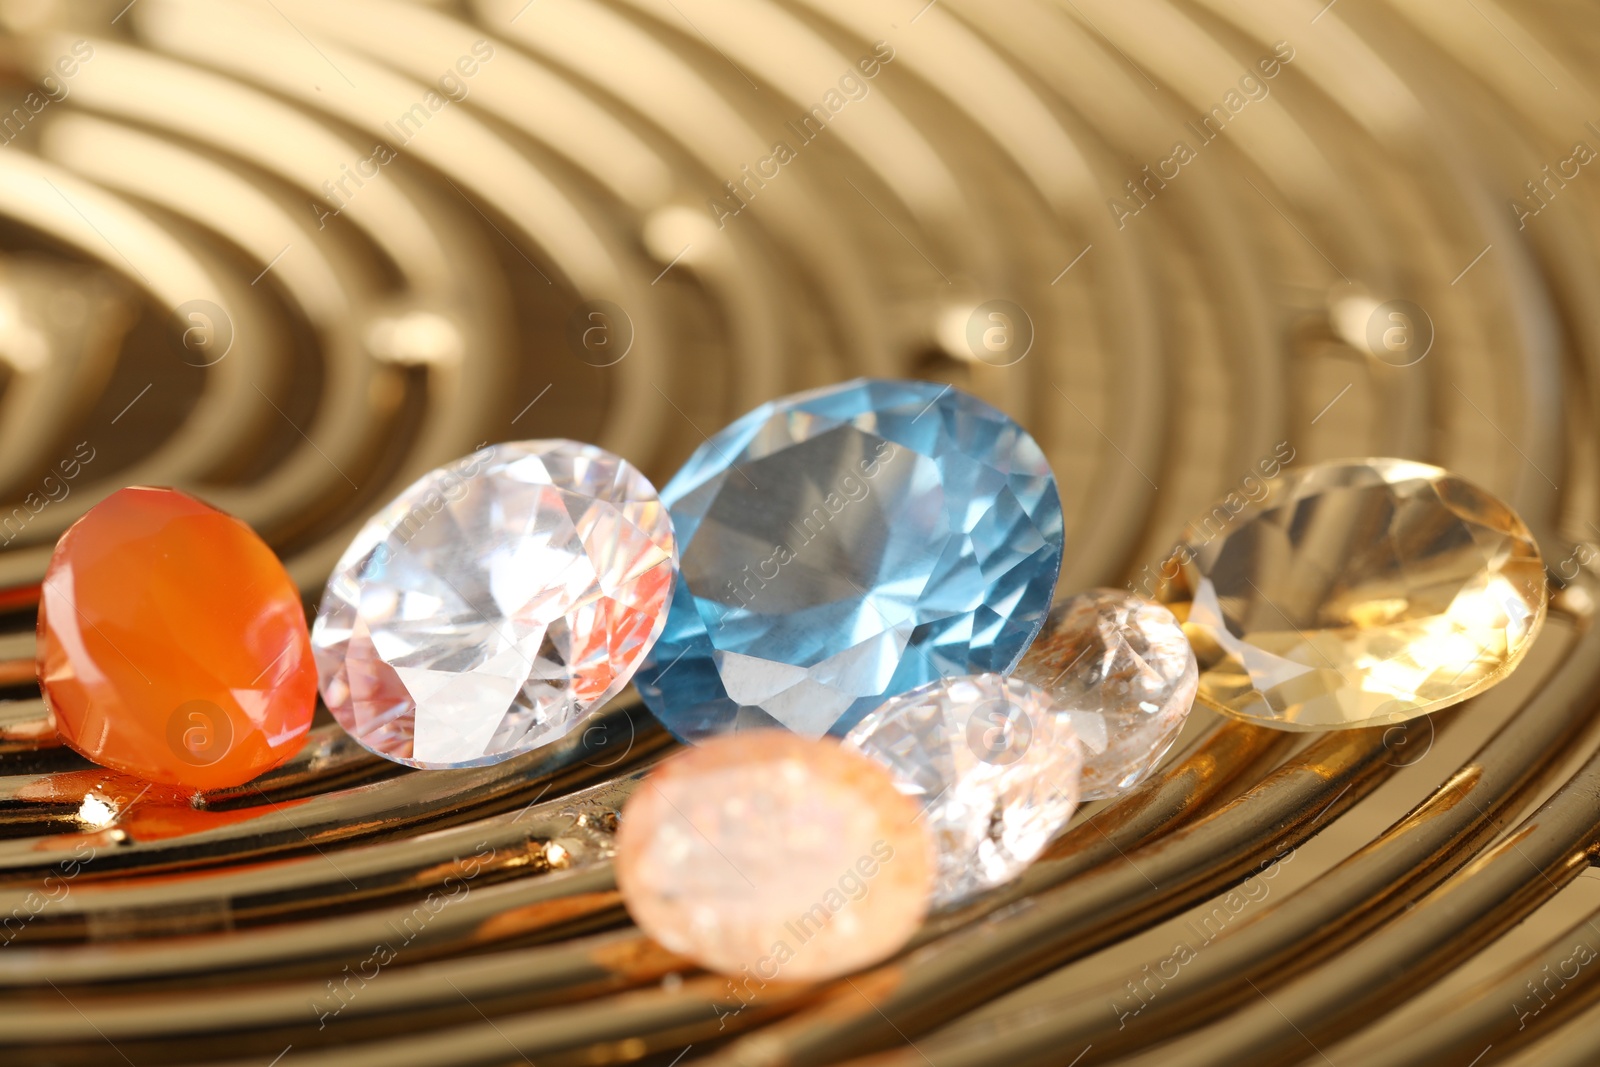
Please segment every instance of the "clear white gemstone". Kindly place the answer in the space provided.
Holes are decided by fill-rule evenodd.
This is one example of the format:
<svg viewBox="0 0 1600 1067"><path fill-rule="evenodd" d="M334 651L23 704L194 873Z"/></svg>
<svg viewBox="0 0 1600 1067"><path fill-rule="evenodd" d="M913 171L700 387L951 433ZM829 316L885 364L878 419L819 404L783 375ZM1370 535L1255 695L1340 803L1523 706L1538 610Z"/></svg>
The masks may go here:
<svg viewBox="0 0 1600 1067"><path fill-rule="evenodd" d="M1053 608L1044 628L1015 673L1046 690L1071 716L1085 748L1082 800L1106 799L1127 791L1147 777L1175 741L1193 705L1198 681L1196 659L1179 623L1167 608L1119 590L1097 589L1065 599Z"/></svg>
<svg viewBox="0 0 1600 1067"><path fill-rule="evenodd" d="M558 738L575 726L586 712L622 690L664 625L675 573L676 548L669 517L650 483L626 461L597 447L563 439L494 445L422 477L369 521L338 563L329 582L311 635L324 699L334 716L360 743L381 756L415 767L459 767L495 763Z"/></svg>
<svg viewBox="0 0 1600 1067"><path fill-rule="evenodd" d="M843 742L891 770L900 792L920 802L938 847L938 872L932 899L937 906L953 905L1012 879L1026 867L1069 820L1078 803L1082 753L1070 719L1043 690L1018 679L993 673L936 680L885 702L851 730Z"/></svg>

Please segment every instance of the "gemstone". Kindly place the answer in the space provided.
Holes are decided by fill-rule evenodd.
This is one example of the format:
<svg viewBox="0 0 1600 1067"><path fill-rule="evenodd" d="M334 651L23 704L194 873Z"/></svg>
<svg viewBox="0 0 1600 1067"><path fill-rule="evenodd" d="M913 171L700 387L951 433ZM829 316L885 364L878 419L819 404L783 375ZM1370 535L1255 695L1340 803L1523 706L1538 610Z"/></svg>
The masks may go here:
<svg viewBox="0 0 1600 1067"><path fill-rule="evenodd" d="M898 792L885 769L829 739L809 740L779 729L718 737L667 759L642 782L624 806L616 840L615 875L627 908L638 925L660 944L709 968L759 983L825 979L875 963L898 951L917 930L926 911L934 862L932 844L913 803Z"/></svg>
<svg viewBox="0 0 1600 1067"><path fill-rule="evenodd" d="M896 696L865 717L845 738L844 744L889 769L900 792L917 801L934 837L938 859L933 901L941 907L961 903L1018 875L1068 822L1078 803L1082 753L1071 719L1046 691L1019 679L992 673L941 679Z"/></svg>
<svg viewBox="0 0 1600 1067"><path fill-rule="evenodd" d="M842 735L887 697L947 675L1011 670L1044 621L1061 564L1063 517L1054 477L1038 445L1016 422L983 401L947 386L923 382L862 380L783 398L755 409L707 441L662 491L683 546L682 574L662 637L638 675L639 690L652 711L681 739L692 741L738 729L782 726L805 736Z"/></svg>
<svg viewBox="0 0 1600 1067"><path fill-rule="evenodd" d="M1193 705L1197 684L1197 663L1179 622L1166 607L1116 589L1097 589L1065 599L1053 608L1041 633L1017 669L1016 675L1045 689L1070 716L1085 751L1081 795L1083 801L1111 798L1129 790L1146 778L1177 739Z"/></svg>
<svg viewBox="0 0 1600 1067"><path fill-rule="evenodd" d="M1175 610L1194 649L1200 669L1198 700L1228 714L1292 731L1343 728L1402 721L1459 702L1492 686L1511 672L1529 648L1546 615L1545 577L1540 552L1527 527L1509 506L1465 480L1438 467L1405 460L1381 458L1335 462L1286 471L1266 483L1258 503L1231 496L1189 527L1164 571L1159 596Z"/></svg>
<svg viewBox="0 0 1600 1067"><path fill-rule="evenodd" d="M315 710L316 676L299 592L272 551L245 523L173 489L136 487L117 490L92 508L60 537L43 579L37 626L38 679L55 727L66 743L97 764L147 780L194 791L240 786L292 757L301 747Z"/></svg>
<svg viewBox="0 0 1600 1067"><path fill-rule="evenodd" d="M496 444L423 476L373 517L362 529L332 572L312 633L323 697L334 717L358 742L377 754L411 767L467 767L497 763L563 736L588 712L620 691L663 626L673 581L675 544L669 517L651 484L625 460L594 446L562 439Z"/></svg>

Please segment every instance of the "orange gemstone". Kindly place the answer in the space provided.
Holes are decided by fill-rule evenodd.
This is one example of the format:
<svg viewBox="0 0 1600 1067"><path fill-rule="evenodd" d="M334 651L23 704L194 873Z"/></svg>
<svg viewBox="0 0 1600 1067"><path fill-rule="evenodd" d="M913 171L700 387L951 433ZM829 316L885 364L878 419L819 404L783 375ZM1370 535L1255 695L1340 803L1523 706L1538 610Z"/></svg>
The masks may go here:
<svg viewBox="0 0 1600 1067"><path fill-rule="evenodd" d="M148 780L202 791L240 785L287 760L300 748L314 713L317 680L300 594L272 551L245 523L173 489L135 487L116 491L84 515L59 539L43 582L38 617L38 664L41 687L56 728L67 744L98 764Z"/></svg>

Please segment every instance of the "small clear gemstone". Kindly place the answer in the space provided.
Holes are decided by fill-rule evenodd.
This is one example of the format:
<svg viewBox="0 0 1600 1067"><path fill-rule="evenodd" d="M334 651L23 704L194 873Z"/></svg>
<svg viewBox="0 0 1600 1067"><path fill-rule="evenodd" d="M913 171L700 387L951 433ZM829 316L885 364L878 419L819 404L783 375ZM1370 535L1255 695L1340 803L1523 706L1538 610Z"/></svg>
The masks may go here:
<svg viewBox="0 0 1600 1067"><path fill-rule="evenodd" d="M1082 752L1069 716L1042 690L1022 680L991 673L942 679L892 698L866 717L846 736L845 744L888 768L901 792L920 802L937 847L938 871L933 900L941 907L959 903L1017 876L1069 820L1078 803Z"/></svg>
<svg viewBox="0 0 1600 1067"><path fill-rule="evenodd" d="M1510 507L1476 486L1438 467L1397 459L1365 459L1289 470L1271 481L1259 503L1227 501L1189 528L1165 574L1160 596L1182 620L1200 666L1199 700L1221 711L1280 728L1302 730L1354 727L1402 721L1459 702L1496 684L1520 663L1546 616L1546 585L1540 552L1527 527Z"/></svg>
<svg viewBox="0 0 1600 1067"><path fill-rule="evenodd" d="M1179 735L1193 705L1197 684L1197 661L1180 625L1168 608L1116 589L1099 589L1065 599L1053 609L1042 632L1019 666L1016 675L1045 689L1070 714L1085 751L1081 800L1106 799L1131 789L1152 771Z"/></svg>
<svg viewBox="0 0 1600 1067"><path fill-rule="evenodd" d="M682 543L682 573L666 629L637 680L652 711L680 738L691 741L737 729L782 726L806 736L841 735L886 698L943 676L1012 669L1044 620L1059 572L1064 520L1053 474L1039 446L1014 420L978 399L947 386L915 381L858 381L776 400L751 412L706 442L662 491Z"/></svg>
<svg viewBox="0 0 1600 1067"><path fill-rule="evenodd" d="M913 804L900 794L884 769L830 740L807 740L784 731L767 729L714 739L671 757L646 778L625 805L617 836L616 878L628 910L639 926L659 943L714 970L737 976L753 996L768 982L825 979L878 962L901 948L918 928L927 909L934 850Z"/></svg>
<svg viewBox="0 0 1600 1067"><path fill-rule="evenodd" d="M374 753L414 767L461 767L495 763L559 738L589 711L621 690L664 624L674 575L675 544L669 517L650 483L627 462L597 447L563 439L493 445L423 477L367 522L339 562L329 581L312 633L324 701L342 726Z"/></svg>

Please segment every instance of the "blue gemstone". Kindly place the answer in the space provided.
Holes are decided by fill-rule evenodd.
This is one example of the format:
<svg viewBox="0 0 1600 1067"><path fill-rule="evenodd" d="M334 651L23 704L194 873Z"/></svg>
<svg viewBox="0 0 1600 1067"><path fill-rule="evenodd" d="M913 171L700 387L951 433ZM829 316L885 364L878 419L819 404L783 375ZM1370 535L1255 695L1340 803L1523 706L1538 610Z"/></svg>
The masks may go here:
<svg viewBox="0 0 1600 1067"><path fill-rule="evenodd" d="M634 680L648 706L677 737L689 741L744 728L783 726L806 736L842 735L885 699L940 677L1012 670L1041 627L1051 601L1062 559L1063 517L1055 480L1040 447L1017 423L991 405L951 387L926 382L861 380L774 400L745 415L703 444L662 491L681 547L681 571L664 632Z"/></svg>

